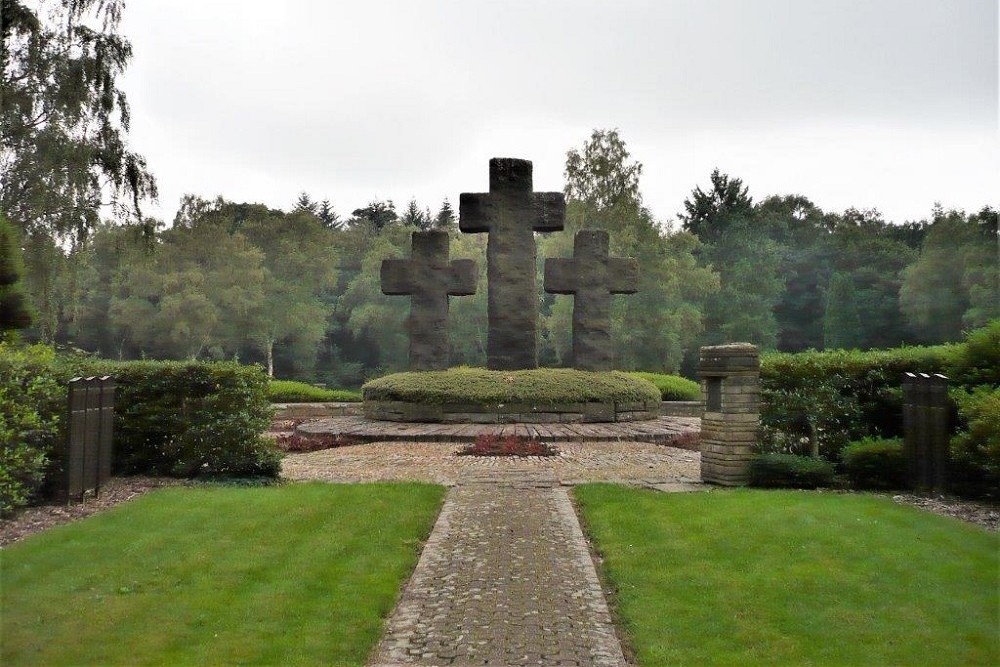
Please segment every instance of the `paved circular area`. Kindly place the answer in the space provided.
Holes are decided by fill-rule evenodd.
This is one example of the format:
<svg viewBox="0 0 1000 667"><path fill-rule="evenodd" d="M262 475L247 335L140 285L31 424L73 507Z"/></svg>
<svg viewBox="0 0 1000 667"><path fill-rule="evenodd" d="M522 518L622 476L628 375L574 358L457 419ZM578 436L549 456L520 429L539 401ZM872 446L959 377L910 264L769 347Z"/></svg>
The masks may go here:
<svg viewBox="0 0 1000 667"><path fill-rule="evenodd" d="M450 485L466 482L526 479L544 479L563 484L602 481L653 486L661 484L698 481L700 477L700 454L689 450L640 442L561 442L556 445L561 454L553 457L485 457L456 455L461 445L456 443L382 442L354 445L306 453L288 454L283 461L282 477L293 480L320 480L336 482L399 481L422 481Z"/></svg>

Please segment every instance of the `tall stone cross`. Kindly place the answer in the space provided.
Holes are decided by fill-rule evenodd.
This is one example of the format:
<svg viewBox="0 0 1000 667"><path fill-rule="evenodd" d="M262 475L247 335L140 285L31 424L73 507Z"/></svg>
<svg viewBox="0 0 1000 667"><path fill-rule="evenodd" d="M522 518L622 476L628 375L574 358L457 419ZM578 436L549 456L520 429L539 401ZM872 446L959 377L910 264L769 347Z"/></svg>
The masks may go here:
<svg viewBox="0 0 1000 667"><path fill-rule="evenodd" d="M632 294L638 290L638 264L634 258L609 258L609 238L607 232L595 230L580 230L574 237L574 258L550 258L545 261L544 288L547 293L575 294L573 316L573 367L580 370L597 371L611 371L613 366L613 356L610 332L610 314L611 294Z"/></svg>
<svg viewBox="0 0 1000 667"><path fill-rule="evenodd" d="M449 238L446 231L413 232L411 239L411 259L383 259L380 276L382 293L389 295L411 295L411 307L409 320L410 338L410 370L445 370L449 364L449 348L448 297L474 294L476 290L477 271L474 260L464 259L449 261Z"/></svg>
<svg viewBox="0 0 1000 667"><path fill-rule="evenodd" d="M532 162L525 160L506 158L493 158L489 164L489 193L461 193L459 229L466 233L488 232L487 254L488 270L488 320L487 367L493 371L537 368L537 340L538 296L536 292L536 256L535 231L558 231L564 228L565 202L563 194L558 192L536 193L532 191Z"/></svg>

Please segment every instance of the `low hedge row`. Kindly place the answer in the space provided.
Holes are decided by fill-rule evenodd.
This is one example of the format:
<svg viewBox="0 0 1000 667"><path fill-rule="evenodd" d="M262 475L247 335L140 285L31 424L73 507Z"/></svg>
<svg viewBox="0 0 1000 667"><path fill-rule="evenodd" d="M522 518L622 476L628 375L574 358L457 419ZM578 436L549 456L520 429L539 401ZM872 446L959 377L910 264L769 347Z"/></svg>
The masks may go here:
<svg viewBox="0 0 1000 667"><path fill-rule="evenodd" d="M65 418L68 379L77 376L113 375L117 381L113 470L125 474L158 474L185 477L209 476L276 477L280 470L280 452L263 436L272 415L267 393L268 376L258 367L233 363L167 362L114 362L79 356L58 356L45 346L19 347L0 344L0 511L5 513L41 494L60 475L59 453L66 437Z"/></svg>
<svg viewBox="0 0 1000 667"><path fill-rule="evenodd" d="M492 371L480 368L459 367L443 371L408 372L392 374L367 382L362 388L365 400L400 401L439 405L452 403L482 405L518 403L536 403L540 405L602 401L627 402L660 402L660 392L651 382L620 372L591 372L568 369L546 368L510 371Z"/></svg>
<svg viewBox="0 0 1000 667"><path fill-rule="evenodd" d="M766 353L761 356L761 452L812 453L816 451L831 461L840 461L842 450L848 442L869 437L893 438L902 435L902 377L905 372L941 373L948 376L952 387L969 389L983 385L1000 388L1000 324L1000 319L970 333L964 343L930 347L911 347L871 351L843 350L797 353Z"/></svg>
<svg viewBox="0 0 1000 667"><path fill-rule="evenodd" d="M678 376L647 372L627 372L628 375L652 382L661 393L661 401L698 401L701 397L700 383Z"/></svg>
<svg viewBox="0 0 1000 667"><path fill-rule="evenodd" d="M337 389L332 390L313 386L299 381L279 380L271 380L268 385L267 394L269 400L273 403L339 402L359 402L363 399L360 391Z"/></svg>

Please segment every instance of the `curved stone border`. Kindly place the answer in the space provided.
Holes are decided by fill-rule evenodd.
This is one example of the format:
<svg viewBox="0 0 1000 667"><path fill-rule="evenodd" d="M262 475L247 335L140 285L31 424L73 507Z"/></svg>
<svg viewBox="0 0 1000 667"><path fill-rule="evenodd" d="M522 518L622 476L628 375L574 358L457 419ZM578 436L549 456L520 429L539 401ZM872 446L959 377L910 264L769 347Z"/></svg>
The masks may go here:
<svg viewBox="0 0 1000 667"><path fill-rule="evenodd" d="M476 424L499 424L522 423L544 424L567 423L607 423L655 420L659 416L660 402L596 402L547 405L519 404L478 405L474 404L426 404L398 401L389 401L366 399L364 403L364 416L373 420L415 423Z"/></svg>
<svg viewBox="0 0 1000 667"><path fill-rule="evenodd" d="M336 417L301 423L295 431L303 435L331 434L348 442L473 442L481 435L489 433L500 437L515 436L551 442L642 442L658 444L670 444L677 436L699 431L701 420L696 417L661 417L653 420L615 423L571 423L545 424L533 423L497 424L452 424L408 423L370 420L362 417Z"/></svg>

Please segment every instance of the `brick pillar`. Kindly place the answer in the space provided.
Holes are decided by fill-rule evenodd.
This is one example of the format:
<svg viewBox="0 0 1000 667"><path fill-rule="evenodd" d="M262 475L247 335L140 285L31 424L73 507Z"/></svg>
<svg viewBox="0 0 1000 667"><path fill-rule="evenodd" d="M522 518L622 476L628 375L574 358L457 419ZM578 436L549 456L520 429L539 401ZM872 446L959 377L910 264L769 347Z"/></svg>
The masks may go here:
<svg viewBox="0 0 1000 667"><path fill-rule="evenodd" d="M949 425L951 410L950 400L947 393L949 379L941 374L905 373L902 380L903 397L904 451L910 483L915 490L941 492L945 491L949 456Z"/></svg>
<svg viewBox="0 0 1000 667"><path fill-rule="evenodd" d="M719 346L706 346L701 348L699 369L704 410L701 434L701 477L704 482L730 486L748 483L751 448L756 439L759 420L759 349L745 342Z"/></svg>

